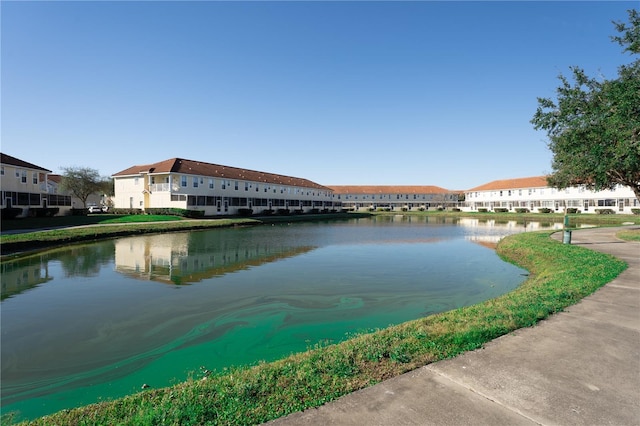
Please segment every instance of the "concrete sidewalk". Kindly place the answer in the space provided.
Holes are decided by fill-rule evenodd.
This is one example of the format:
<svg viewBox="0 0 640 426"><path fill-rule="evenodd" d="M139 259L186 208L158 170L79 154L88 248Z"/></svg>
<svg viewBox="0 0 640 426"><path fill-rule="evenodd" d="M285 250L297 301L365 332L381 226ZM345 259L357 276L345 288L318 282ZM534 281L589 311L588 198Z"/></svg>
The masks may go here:
<svg viewBox="0 0 640 426"><path fill-rule="evenodd" d="M573 231L572 244L611 254L628 262L629 268L613 281L577 304L531 328L521 329L490 342L482 349L466 353L453 359L437 362L363 390L348 395L318 408L296 413L267 423L272 426L307 425L640 425L640 243L620 241L614 237L619 228L600 228ZM562 240L562 233L556 233L553 237Z"/></svg>

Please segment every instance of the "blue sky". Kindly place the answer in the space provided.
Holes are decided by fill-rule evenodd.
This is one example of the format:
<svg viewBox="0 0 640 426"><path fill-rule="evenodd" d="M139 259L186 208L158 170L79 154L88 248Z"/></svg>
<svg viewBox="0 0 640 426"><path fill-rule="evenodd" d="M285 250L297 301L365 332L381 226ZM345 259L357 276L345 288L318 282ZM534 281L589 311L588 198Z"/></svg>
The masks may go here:
<svg viewBox="0 0 640 426"><path fill-rule="evenodd" d="M323 185L436 185L451 189L467 189L497 179L542 175L552 170L544 133L534 131L530 122L540 97L554 97L559 73L570 75L569 66L578 65L590 75L615 79L617 66L632 61L609 37L616 34L611 21L627 21L626 9L637 8L637 2L479 2L366 2L211 2L17 2L3 0L1 7L1 125L1 151L59 173L64 166L92 167L107 176L137 164L146 164L177 157L307 178Z"/></svg>

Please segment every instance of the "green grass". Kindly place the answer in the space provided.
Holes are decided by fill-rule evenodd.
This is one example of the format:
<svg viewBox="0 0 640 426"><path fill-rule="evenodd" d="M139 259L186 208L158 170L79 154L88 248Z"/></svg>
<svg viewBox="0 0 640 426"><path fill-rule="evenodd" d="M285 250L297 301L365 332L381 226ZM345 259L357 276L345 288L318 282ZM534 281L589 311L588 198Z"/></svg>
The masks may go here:
<svg viewBox="0 0 640 426"><path fill-rule="evenodd" d="M466 218L476 218L482 220L516 221L539 222L558 222L562 223L564 219L564 214L560 213L524 213L466 212L438 211L429 210L421 212L419 211L401 212L397 211L391 212L372 212L373 215L399 215L426 216L447 218L451 217ZM590 214L569 214L569 223L571 227L581 224L593 224L613 226L621 225L627 223L640 224L640 215L614 214L608 215Z"/></svg>
<svg viewBox="0 0 640 426"><path fill-rule="evenodd" d="M629 229L631 230L626 230L620 231L616 233L616 237L627 241L640 241L640 229Z"/></svg>
<svg viewBox="0 0 640 426"><path fill-rule="evenodd" d="M515 291L480 304L430 316L371 333L354 336L345 342L333 345L317 345L303 353L292 355L280 361L222 371L167 388L148 390L120 399L61 412L32 422L36 425L64 424L69 425L239 424L258 424L293 412L320 405L341 396L435 361L456 356L462 352L478 348L489 341L519 328L530 326L580 300L614 278L626 268L625 263L611 256L555 241L549 237L551 231L513 235L501 241L497 249L500 256L530 271L530 277Z"/></svg>

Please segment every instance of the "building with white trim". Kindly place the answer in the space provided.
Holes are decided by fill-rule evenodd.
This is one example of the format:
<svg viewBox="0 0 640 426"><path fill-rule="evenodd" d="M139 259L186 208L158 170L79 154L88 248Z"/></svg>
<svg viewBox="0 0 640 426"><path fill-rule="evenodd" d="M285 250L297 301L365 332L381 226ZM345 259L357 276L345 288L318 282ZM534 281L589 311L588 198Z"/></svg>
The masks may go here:
<svg viewBox="0 0 640 426"><path fill-rule="evenodd" d="M147 165L136 165L113 175L115 196L114 201L114 209L139 209L145 211L149 209L175 208L201 212L205 216L245 214L280 213L300 213L333 211L340 208L340 203L334 200L333 190L306 179L215 164L178 158L174 158Z"/></svg>
<svg viewBox="0 0 640 426"><path fill-rule="evenodd" d="M57 209L57 214L63 214L71 209L71 197L67 195L62 195L49 192L48 181L48 175L52 171L6 154L0 152L0 174L1 208L12 209L17 208L23 210L17 215L20 217L29 215L44 214L48 211L52 214Z"/></svg>
<svg viewBox="0 0 640 426"><path fill-rule="evenodd" d="M563 213L567 210L585 213L597 213L601 210L609 210L613 213L626 214L633 214L632 209L640 209L640 202L630 188L625 186L618 186L613 190L595 191L589 190L582 186L576 186L563 189L559 189L548 186L545 175L533 177L499 180L493 181L465 191L465 199L461 206L462 211L496 211L496 209L505 209L511 212L523 211L536 212L554 212Z"/></svg>
<svg viewBox="0 0 640 426"><path fill-rule="evenodd" d="M388 185L333 185L329 187L334 191L336 199L342 203L343 208L356 211L361 209L370 210L379 210L402 211L456 208L458 203L459 191L451 191L437 186L413 185L396 186Z"/></svg>

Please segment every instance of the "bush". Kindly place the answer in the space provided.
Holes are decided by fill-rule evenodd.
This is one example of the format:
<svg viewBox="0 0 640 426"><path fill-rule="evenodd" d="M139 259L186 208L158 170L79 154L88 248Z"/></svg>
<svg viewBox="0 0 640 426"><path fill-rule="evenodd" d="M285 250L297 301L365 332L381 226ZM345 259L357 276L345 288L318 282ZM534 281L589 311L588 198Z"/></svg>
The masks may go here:
<svg viewBox="0 0 640 426"><path fill-rule="evenodd" d="M171 215L183 217L188 217L188 210L179 208L149 208L145 210L145 214L156 215Z"/></svg>
<svg viewBox="0 0 640 426"><path fill-rule="evenodd" d="M22 208L10 207L12 208L6 208L0 209L0 217L2 220L9 219L14 219L18 216L22 214Z"/></svg>
<svg viewBox="0 0 640 426"><path fill-rule="evenodd" d="M419 209L417 210L421 211L425 211L425 207L419 207Z"/></svg>
<svg viewBox="0 0 640 426"><path fill-rule="evenodd" d="M239 209L238 210L238 215L248 217L246 216L250 216L253 214L253 210L248 208L241 208Z"/></svg>
<svg viewBox="0 0 640 426"><path fill-rule="evenodd" d="M552 210L549 208L538 208L538 213L551 213Z"/></svg>
<svg viewBox="0 0 640 426"><path fill-rule="evenodd" d="M49 208L30 208L29 211L29 216L32 217L52 217L59 213L59 208L55 208L51 207Z"/></svg>
<svg viewBox="0 0 640 426"><path fill-rule="evenodd" d="M459 208L453 208L452 211L455 212L461 212L461 209Z"/></svg>
<svg viewBox="0 0 640 426"><path fill-rule="evenodd" d="M530 210L527 208L515 208L515 212L518 213L530 213Z"/></svg>
<svg viewBox="0 0 640 426"><path fill-rule="evenodd" d="M263 215L268 216L273 214L274 212L274 210L270 209L264 209L263 211L262 209L261 215Z"/></svg>
<svg viewBox="0 0 640 426"><path fill-rule="evenodd" d="M612 209L597 209L595 210L597 214L615 214L615 211Z"/></svg>
<svg viewBox="0 0 640 426"><path fill-rule="evenodd" d="M488 209L484 208L480 208L479 207L478 212L483 213L487 213L488 211Z"/></svg>
<svg viewBox="0 0 640 426"><path fill-rule="evenodd" d="M186 212L186 216L184 217L195 218L203 218L205 212L202 210L187 210Z"/></svg>
<svg viewBox="0 0 640 426"><path fill-rule="evenodd" d="M494 208L494 212L499 213L507 213L509 210L506 208Z"/></svg>
<svg viewBox="0 0 640 426"><path fill-rule="evenodd" d="M640 215L640 208L632 208L631 210L634 215Z"/></svg>
<svg viewBox="0 0 640 426"><path fill-rule="evenodd" d="M113 213L117 215L136 215L143 214L143 213L142 209L132 208L119 208L117 209L113 209ZM76 213L73 213L73 210L77 210L76 209L72 209L72 215Z"/></svg>
<svg viewBox="0 0 640 426"><path fill-rule="evenodd" d="M566 208L565 211L568 214L575 214L580 213L580 210L577 208Z"/></svg>
<svg viewBox="0 0 640 426"><path fill-rule="evenodd" d="M407 207L403 207L402 206L401 211L406 212L408 211L408 208Z"/></svg>

